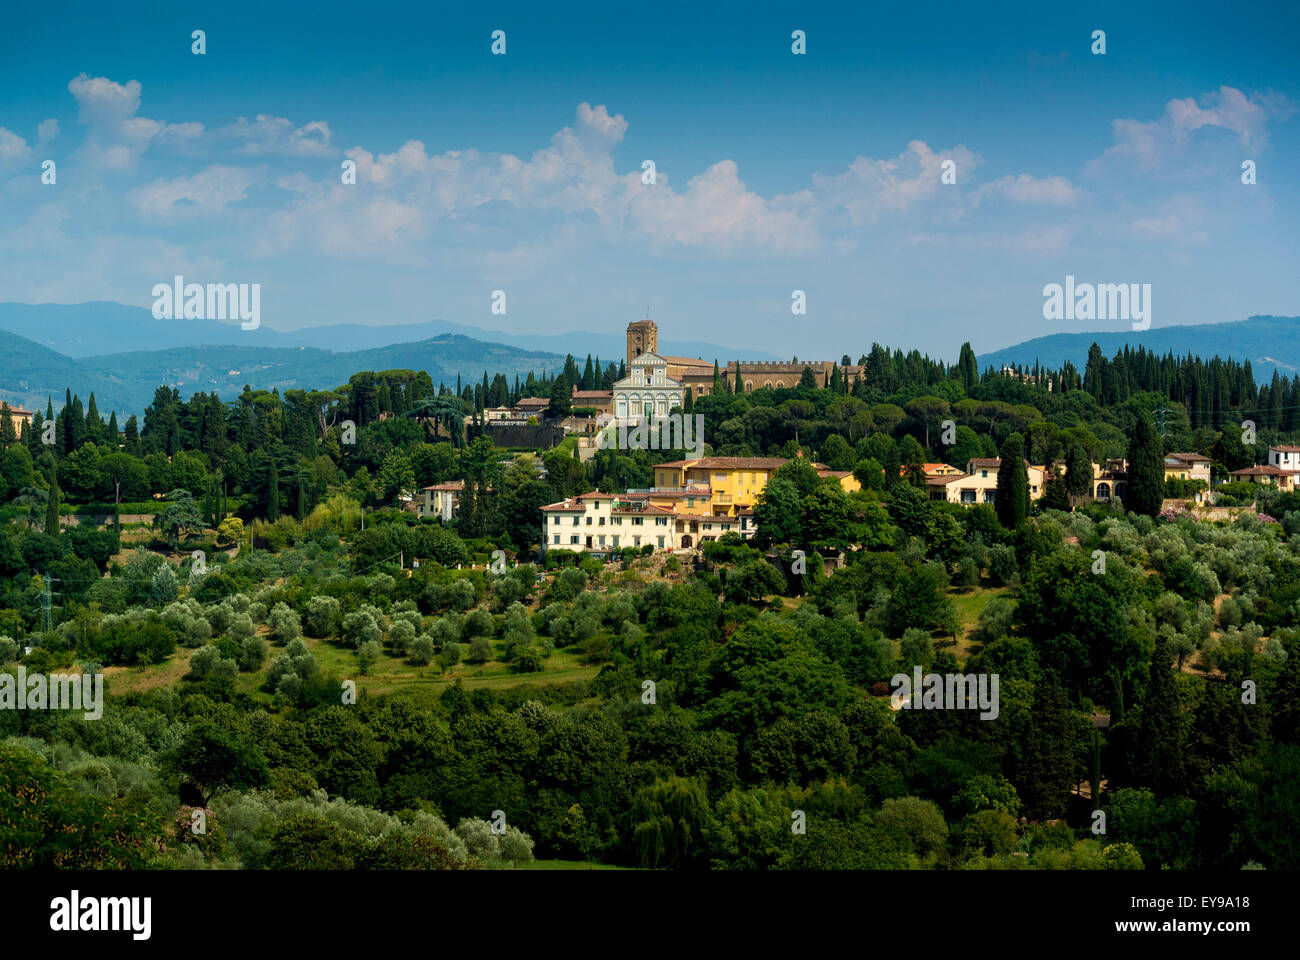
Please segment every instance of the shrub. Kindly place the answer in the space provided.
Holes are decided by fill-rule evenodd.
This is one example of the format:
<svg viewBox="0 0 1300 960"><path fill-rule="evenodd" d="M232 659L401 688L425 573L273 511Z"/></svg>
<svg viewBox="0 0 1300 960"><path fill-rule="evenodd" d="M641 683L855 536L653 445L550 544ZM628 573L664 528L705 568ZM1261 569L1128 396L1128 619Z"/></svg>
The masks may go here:
<svg viewBox="0 0 1300 960"><path fill-rule="evenodd" d="M405 650L411 663L418 665L427 665L432 660L435 650L433 638L427 634L422 634L406 644Z"/></svg>
<svg viewBox="0 0 1300 960"><path fill-rule="evenodd" d="M972 587L978 585L980 573L979 565L972 556L963 556L957 561L954 582L957 586Z"/></svg>
<svg viewBox="0 0 1300 960"><path fill-rule="evenodd" d="M416 640L417 630L408 619L398 619L393 622L389 632L389 638L394 656L402 656L409 650L410 644ZM432 648L432 641L430 637L430 648Z"/></svg>
<svg viewBox="0 0 1300 960"><path fill-rule="evenodd" d="M321 639L338 635L341 625L341 604L336 598L328 596L315 596L308 601L306 609L306 632L308 636Z"/></svg>
<svg viewBox="0 0 1300 960"><path fill-rule="evenodd" d="M348 614L343 620L343 635L346 642L350 645L359 648L361 644L368 642L380 643L383 634L374 615L365 609Z"/></svg>
<svg viewBox="0 0 1300 960"><path fill-rule="evenodd" d="M271 636L274 641L280 644L285 644L300 637L302 632L300 617L293 609L283 602L279 602L274 605L269 614L268 622L271 629Z"/></svg>
<svg viewBox="0 0 1300 960"><path fill-rule="evenodd" d="M487 638L479 636L472 639L469 644L469 649L466 658L466 663L479 664L484 663L491 659L492 652L490 643Z"/></svg>
<svg viewBox="0 0 1300 960"><path fill-rule="evenodd" d="M243 638L240 646L239 669L246 672L254 672L260 669L266 658L268 646L264 638L256 636Z"/></svg>
<svg viewBox="0 0 1300 960"><path fill-rule="evenodd" d="M1018 566L1014 549L1009 546L999 544L989 549L989 565L991 577L1000 585L1010 585L1014 583L1018 575Z"/></svg>

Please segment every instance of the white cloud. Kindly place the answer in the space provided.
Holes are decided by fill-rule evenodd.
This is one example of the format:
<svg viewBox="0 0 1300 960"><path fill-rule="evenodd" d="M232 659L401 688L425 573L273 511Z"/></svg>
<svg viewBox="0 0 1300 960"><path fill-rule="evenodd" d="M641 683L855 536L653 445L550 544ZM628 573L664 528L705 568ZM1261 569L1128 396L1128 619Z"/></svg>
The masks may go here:
<svg viewBox="0 0 1300 960"><path fill-rule="evenodd" d="M4 127L0 127L0 165L11 166L17 166L27 160L31 153L31 149L26 140Z"/></svg>
<svg viewBox="0 0 1300 960"><path fill-rule="evenodd" d="M1008 175L991 182L983 184L972 193L973 204L977 206L988 197L1001 197L1020 204L1065 206L1075 203L1079 193L1064 177L1056 176L1037 178L1023 173L1018 175Z"/></svg>
<svg viewBox="0 0 1300 960"><path fill-rule="evenodd" d="M1210 242L1207 232L1191 229L1183 218L1175 214L1143 218L1132 221L1128 230L1135 238L1177 246L1199 246Z"/></svg>
<svg viewBox="0 0 1300 960"><path fill-rule="evenodd" d="M641 187L639 174L633 174L636 184L632 191L631 216L636 227L658 241L689 245L730 248L743 244L783 251L800 251L809 249L817 243L817 232L812 222L801 217L799 211L779 198L769 201L749 190L739 178L737 164L731 160L722 160L687 182L685 192L677 193L665 186Z"/></svg>
<svg viewBox="0 0 1300 960"><path fill-rule="evenodd" d="M143 216L164 219L219 213L231 204L243 200L254 178L252 172L241 168L213 165L192 176L161 179L134 189L128 195L128 199Z"/></svg>
<svg viewBox="0 0 1300 960"><path fill-rule="evenodd" d="M41 122L38 127L38 144L44 144L57 138L60 132L60 128L56 119L50 118Z"/></svg>
<svg viewBox="0 0 1300 960"><path fill-rule="evenodd" d="M118 170L130 169L151 143L176 144L194 140L203 133L203 125L196 122L169 124L136 115L140 107L141 85L136 79L123 85L104 77L92 78L83 73L69 82L68 88L78 102L78 120L91 128L81 152L92 165Z"/></svg>
<svg viewBox="0 0 1300 960"><path fill-rule="evenodd" d="M251 123L246 117L239 117L234 124L217 131L218 136L235 138L245 141L239 149L240 153L248 155L277 155L301 157L321 157L335 154L336 150L331 143L331 130L325 121L313 121L297 128L289 119L259 113Z"/></svg>
<svg viewBox="0 0 1300 960"><path fill-rule="evenodd" d="M1194 133L1205 128L1217 128L1234 134L1241 147L1257 152L1268 147L1268 123L1275 119L1285 119L1295 108L1284 96L1271 93L1247 95L1235 88L1224 85L1216 92L1204 96L1204 108L1192 97L1170 100L1159 119L1143 122L1129 117L1111 121L1115 144L1087 165L1086 172L1096 174L1113 165L1136 168L1140 172L1149 173L1160 169L1185 152Z"/></svg>
<svg viewBox="0 0 1300 960"><path fill-rule="evenodd" d="M912 140L902 154L892 159L874 159L858 156L843 173L835 175L813 175L813 189L818 207L827 212L840 209L846 212L853 227L859 228L877 220L884 212L904 213L917 204L936 197L945 160L953 160L959 181L983 162L978 155L961 145L936 153L924 141Z"/></svg>

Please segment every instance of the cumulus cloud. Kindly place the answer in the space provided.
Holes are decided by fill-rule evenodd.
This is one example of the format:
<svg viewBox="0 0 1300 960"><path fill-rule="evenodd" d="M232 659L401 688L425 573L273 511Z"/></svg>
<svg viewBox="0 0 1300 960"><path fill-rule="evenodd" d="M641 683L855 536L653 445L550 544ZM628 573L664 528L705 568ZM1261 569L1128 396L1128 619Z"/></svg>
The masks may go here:
<svg viewBox="0 0 1300 960"><path fill-rule="evenodd" d="M26 161L32 151L25 139L4 127L0 127L0 165L9 166L16 166Z"/></svg>
<svg viewBox="0 0 1300 960"><path fill-rule="evenodd" d="M82 151L92 164L111 169L122 170L130 168L152 143L173 144L194 140L203 133L203 125L196 122L169 124L137 115L141 98L141 84L136 79L122 85L105 77L92 78L83 73L69 82L68 88L78 102L78 120L91 128Z"/></svg>
<svg viewBox="0 0 1300 960"><path fill-rule="evenodd" d="M636 227L657 241L690 245L730 248L743 244L783 251L807 250L816 244L816 231L812 222L802 217L795 203L779 197L769 201L748 189L739 177L736 162L723 159L687 182L685 190L680 193L656 186L633 193L630 214Z"/></svg>
<svg viewBox="0 0 1300 960"><path fill-rule="evenodd" d="M143 216L166 219L216 213L221 211L231 204L243 200L254 179L252 172L241 168L213 165L192 176L161 179L134 189L128 195L128 199Z"/></svg>
<svg viewBox="0 0 1300 960"><path fill-rule="evenodd" d="M234 138L244 141L238 152L248 155L278 155L300 157L320 157L332 155L336 152L331 142L331 129L325 121L313 121L297 128L289 119L259 113L252 122L244 117L238 118L234 124L217 131L219 136Z"/></svg>
<svg viewBox="0 0 1300 960"><path fill-rule="evenodd" d="M1254 151L1266 149L1268 142L1268 124L1275 119L1284 119L1293 112L1294 106L1283 96L1271 93L1247 95L1233 87L1221 86L1219 90L1203 97L1204 107L1192 97L1170 100L1159 118L1150 122L1122 117L1111 122L1115 144L1088 164L1087 172L1094 174L1104 171L1109 165L1120 165L1148 173L1158 170L1183 153L1197 132L1211 127L1233 134L1241 147Z"/></svg>
<svg viewBox="0 0 1300 960"><path fill-rule="evenodd" d="M1065 206L1073 204L1078 199L1078 192L1064 177L1056 176L1037 178L1024 173L1017 175L1009 175L979 186L972 194L972 203L977 206L988 197L1000 197L1020 204Z"/></svg>
<svg viewBox="0 0 1300 960"><path fill-rule="evenodd" d="M38 127L38 144L44 144L54 140L58 137L60 130L59 124L56 119L50 118L41 122Z"/></svg>
<svg viewBox="0 0 1300 960"><path fill-rule="evenodd" d="M858 156L843 173L832 175L814 175L812 189L819 207L824 210L839 208L846 212L853 227L858 228L871 223L887 212L902 213L921 202L934 197L939 189L944 160L953 160L959 180L982 163L982 158L963 146L937 152L922 140L912 140L900 156L887 159L874 159Z"/></svg>

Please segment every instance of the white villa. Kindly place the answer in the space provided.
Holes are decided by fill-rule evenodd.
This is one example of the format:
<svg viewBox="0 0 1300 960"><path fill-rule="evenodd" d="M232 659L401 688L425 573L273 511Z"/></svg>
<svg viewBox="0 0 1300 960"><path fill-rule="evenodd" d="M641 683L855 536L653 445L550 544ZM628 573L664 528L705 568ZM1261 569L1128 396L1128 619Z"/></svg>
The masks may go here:
<svg viewBox="0 0 1300 960"><path fill-rule="evenodd" d="M630 547L635 548L650 546L657 550L675 550L677 546L673 511L652 505L645 496L591 492L541 507L544 549L561 549L579 552L608 552Z"/></svg>

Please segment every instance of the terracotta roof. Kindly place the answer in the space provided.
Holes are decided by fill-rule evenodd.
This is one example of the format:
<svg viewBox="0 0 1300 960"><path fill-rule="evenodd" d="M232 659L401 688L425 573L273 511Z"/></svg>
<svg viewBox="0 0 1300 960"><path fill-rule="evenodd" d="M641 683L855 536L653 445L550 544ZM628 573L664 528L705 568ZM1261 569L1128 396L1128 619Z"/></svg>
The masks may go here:
<svg viewBox="0 0 1300 960"><path fill-rule="evenodd" d="M1285 453L1300 453L1300 446L1290 445L1281 445L1277 446L1272 446L1268 449Z"/></svg>
<svg viewBox="0 0 1300 960"><path fill-rule="evenodd" d="M964 480L973 475L962 472L951 475L941 475L926 478L926 485L945 486L949 483Z"/></svg>
<svg viewBox="0 0 1300 960"><path fill-rule="evenodd" d="M657 464L655 468L666 467L682 467L689 468L746 470L777 469L792 461L781 458L758 457L708 457L691 460L683 460ZM805 461L816 470L827 470L826 465L815 461Z"/></svg>
<svg viewBox="0 0 1300 960"><path fill-rule="evenodd" d="M464 481L452 481L426 486L422 488L423 490L434 491L440 491L463 492L464 486Z"/></svg>
<svg viewBox="0 0 1300 960"><path fill-rule="evenodd" d="M515 406L516 408L523 407L544 407L548 406L550 402L548 398L530 397L525 397L518 401Z"/></svg>
<svg viewBox="0 0 1300 960"><path fill-rule="evenodd" d="M1174 452L1167 455L1168 457L1187 462L1212 462L1212 458L1198 453L1190 453ZM1300 450L1300 448L1295 448L1296 450Z"/></svg>
<svg viewBox="0 0 1300 960"><path fill-rule="evenodd" d="M1229 474L1233 476L1290 476L1294 474L1290 471L1287 471L1271 465L1261 465L1233 471Z"/></svg>
<svg viewBox="0 0 1300 960"><path fill-rule="evenodd" d="M968 464L980 467L1000 467L1001 458L972 458ZM1026 458L1022 458L1026 468L1041 469L1045 468L1030 463Z"/></svg>
<svg viewBox="0 0 1300 960"><path fill-rule="evenodd" d="M675 511L646 503L642 506L634 507L633 503L643 503L639 500L634 501L625 501L620 503L616 509L621 513L656 514L668 516L677 516Z"/></svg>
<svg viewBox="0 0 1300 960"><path fill-rule="evenodd" d="M675 365L685 365L707 367L711 373L713 366L712 361L706 361L701 358L694 358L660 355L663 360Z"/></svg>
<svg viewBox="0 0 1300 960"><path fill-rule="evenodd" d="M539 508L544 511L551 510L566 512L582 512L585 508L582 501L590 500L615 499L617 495L596 491L592 491L549 505Z"/></svg>
<svg viewBox="0 0 1300 960"><path fill-rule="evenodd" d="M576 390L572 394L572 399L576 400L581 399L603 399L608 400L613 398L613 391L597 390L588 391Z"/></svg>

